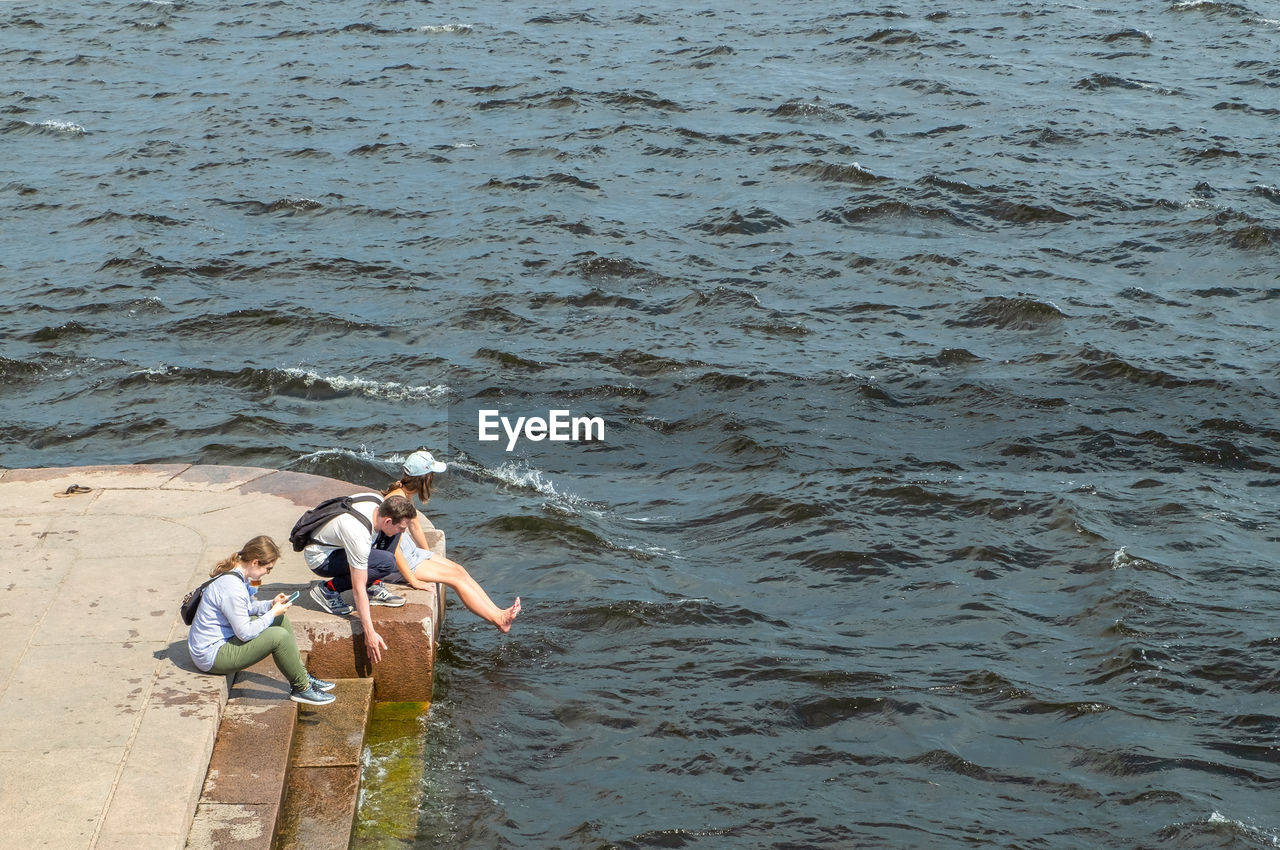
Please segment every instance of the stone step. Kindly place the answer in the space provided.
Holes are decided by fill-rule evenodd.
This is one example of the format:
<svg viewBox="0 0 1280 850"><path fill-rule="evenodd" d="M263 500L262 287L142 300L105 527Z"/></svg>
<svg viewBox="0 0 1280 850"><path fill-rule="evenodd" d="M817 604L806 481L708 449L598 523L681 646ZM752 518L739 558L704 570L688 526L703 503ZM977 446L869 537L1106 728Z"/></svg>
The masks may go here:
<svg viewBox="0 0 1280 850"><path fill-rule="evenodd" d="M228 693L203 788L187 840L188 848L218 848L222 850L271 850L282 804L290 754L300 706L288 698L290 688L269 657L236 675Z"/></svg>
<svg viewBox="0 0 1280 850"><path fill-rule="evenodd" d="M288 698L290 687L269 657L234 675L203 788L186 846L224 850L271 850L275 848L348 849L354 826L360 786L361 757L373 704L373 679L337 679L334 703L323 706L299 705Z"/></svg>
<svg viewBox="0 0 1280 850"><path fill-rule="evenodd" d="M361 760L373 699L373 680L365 678L337 680L334 703L324 706L300 706L287 779L285 799L277 830L277 847L281 850L348 850L354 829L360 790Z"/></svg>

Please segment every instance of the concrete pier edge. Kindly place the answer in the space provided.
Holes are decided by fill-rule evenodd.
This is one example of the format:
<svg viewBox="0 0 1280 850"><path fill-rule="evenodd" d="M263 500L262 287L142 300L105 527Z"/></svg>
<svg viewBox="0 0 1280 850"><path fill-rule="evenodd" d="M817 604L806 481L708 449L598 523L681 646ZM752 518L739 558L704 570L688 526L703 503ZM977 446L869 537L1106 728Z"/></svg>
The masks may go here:
<svg viewBox="0 0 1280 850"><path fill-rule="evenodd" d="M375 670L366 659L358 619L335 617L318 609L305 592L314 577L286 542L290 527L303 511L325 498L369 489L336 479L264 468L185 464L180 463L0 470L0 642L7 648L0 661L0 799L0 836L20 836L21 847L92 848L184 848L228 695L228 677L203 675L191 664L177 607L184 593L206 577L211 567L257 534L270 534L283 549L281 560L260 593L304 590L289 616L312 671L328 679L372 678L377 701L428 701L443 614L442 593L404 589L408 602L402 609L374 608L375 622L390 647ZM444 534L433 528L428 534L433 550L444 552Z"/></svg>

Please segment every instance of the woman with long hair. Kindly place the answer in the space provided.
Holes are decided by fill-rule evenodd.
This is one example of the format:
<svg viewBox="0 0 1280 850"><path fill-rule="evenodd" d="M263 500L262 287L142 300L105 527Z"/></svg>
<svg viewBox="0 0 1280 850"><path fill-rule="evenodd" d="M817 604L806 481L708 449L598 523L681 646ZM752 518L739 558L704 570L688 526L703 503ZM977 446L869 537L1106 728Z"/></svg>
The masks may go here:
<svg viewBox="0 0 1280 850"><path fill-rule="evenodd" d="M410 521L406 534L401 535L400 550L409 571L401 570L403 583L418 589L426 589L430 584L437 583L451 587L469 610L491 623L504 633L509 631L512 623L521 610L521 601L518 596L511 607L503 609L495 604L477 581L459 564L430 550L419 518L416 514ZM399 495L411 499L417 498L424 506L431 496L434 474L446 470L447 464L436 460L426 449L411 454L403 463L401 477L383 491L384 497ZM392 576L389 581L397 580Z"/></svg>
<svg viewBox="0 0 1280 850"><path fill-rule="evenodd" d="M269 536L259 536L250 540L237 552L219 562L209 574L215 578L205 589L188 634L188 645L193 662L203 672L224 675L245 669L269 655L291 686L290 698L296 702L317 705L333 702L335 698L329 692L336 684L311 676L302 661L291 624L285 614L292 604L284 593L278 594L270 602L252 599L251 582L258 582L272 570L279 557L279 549Z"/></svg>

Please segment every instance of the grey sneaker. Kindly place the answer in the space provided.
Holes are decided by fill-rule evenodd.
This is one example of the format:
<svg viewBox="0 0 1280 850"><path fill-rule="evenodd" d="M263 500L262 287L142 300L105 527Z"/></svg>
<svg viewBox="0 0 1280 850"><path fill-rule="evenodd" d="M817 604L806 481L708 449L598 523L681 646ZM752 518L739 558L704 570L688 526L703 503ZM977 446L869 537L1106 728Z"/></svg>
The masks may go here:
<svg viewBox="0 0 1280 850"><path fill-rule="evenodd" d="M302 689L295 688L291 690L290 699L296 702L301 703L315 705L323 705L334 702L336 698L331 694L322 692L309 684L308 688Z"/></svg>
<svg viewBox="0 0 1280 850"><path fill-rule="evenodd" d="M309 687L314 690L322 692L327 692L331 691L336 687L336 683L320 679L308 673Z"/></svg>
<svg viewBox="0 0 1280 850"><path fill-rule="evenodd" d="M406 601L404 597L393 594L388 590L382 582L377 582L368 589L369 600L371 605L379 605L387 607L399 607L404 605Z"/></svg>
<svg viewBox="0 0 1280 850"><path fill-rule="evenodd" d="M311 598L324 610L329 613L341 616L350 614L353 608L343 600L341 593L329 590L322 580L311 587L310 594Z"/></svg>

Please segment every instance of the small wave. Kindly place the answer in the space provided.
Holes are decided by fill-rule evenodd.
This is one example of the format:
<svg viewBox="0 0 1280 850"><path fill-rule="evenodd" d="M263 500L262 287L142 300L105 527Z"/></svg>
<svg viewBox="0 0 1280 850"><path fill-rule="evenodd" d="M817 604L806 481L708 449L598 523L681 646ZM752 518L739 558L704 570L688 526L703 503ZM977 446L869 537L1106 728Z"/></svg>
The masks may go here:
<svg viewBox="0 0 1280 850"><path fill-rule="evenodd" d="M517 463L505 463L489 471L493 477L506 484L536 492L549 497L557 497L561 495L557 490L554 483L539 470Z"/></svg>
<svg viewBox="0 0 1280 850"><path fill-rule="evenodd" d="M1049 223L1061 223L1074 220L1074 216L1052 207L1041 206L1020 202L999 201L985 205L981 208L983 212L999 220L1020 224Z"/></svg>
<svg viewBox="0 0 1280 850"><path fill-rule="evenodd" d="M1183 378L1158 368L1132 364L1110 352L1089 348L1080 353L1084 362L1074 367L1070 373L1072 377L1087 381L1122 381L1145 386L1168 389L1188 387L1199 387L1213 389L1227 389L1226 385L1211 379L1193 379Z"/></svg>
<svg viewBox="0 0 1280 850"><path fill-rule="evenodd" d="M592 253L573 262L572 267L578 275L587 280L627 278L653 277L654 273L642 263L625 257L603 257Z"/></svg>
<svg viewBox="0 0 1280 850"><path fill-rule="evenodd" d="M613 633L643 628L657 628L699 626L740 627L762 623L783 626L787 624L742 607L719 604L710 600L685 598L664 602L624 601L578 605L562 616L561 622L566 628L589 632L603 631Z"/></svg>
<svg viewBox="0 0 1280 850"><path fill-rule="evenodd" d="M1109 33L1100 38L1105 43L1112 43L1124 40L1138 40L1145 44L1150 44L1153 40L1152 34L1148 31L1140 30L1132 28Z"/></svg>
<svg viewBox="0 0 1280 850"><path fill-rule="evenodd" d="M1181 91L1165 88L1150 82L1131 79L1103 73L1098 73L1082 79L1075 83L1074 88L1091 91L1103 91L1109 89L1122 89L1140 91L1147 91L1164 96L1182 95Z"/></svg>
<svg viewBox="0 0 1280 850"><path fill-rule="evenodd" d="M497 306L484 306L465 310L454 319L453 324L456 328L467 330L485 329L496 326L507 332L531 331L540 327L537 322L525 318L503 307Z"/></svg>
<svg viewBox="0 0 1280 850"><path fill-rule="evenodd" d="M1229 818L1215 810L1205 819L1174 824L1157 831L1156 836L1164 842L1171 842L1171 846L1204 847L1214 847L1238 846L1243 842L1244 846L1280 848L1280 832L1273 827L1260 827L1244 821Z"/></svg>
<svg viewBox="0 0 1280 850"><path fill-rule="evenodd" d="M791 227L791 223L766 209L756 207L742 214L737 210L717 210L691 227L713 236L738 235L757 235Z"/></svg>
<svg viewBox="0 0 1280 850"><path fill-rule="evenodd" d="M560 13L539 15L529 19L526 23L542 25L555 25L569 23L585 23L596 24L600 22L587 12L575 12L573 13Z"/></svg>
<svg viewBox="0 0 1280 850"><path fill-rule="evenodd" d="M372 143L361 145L349 151L348 154L352 156L357 156L380 155L389 152L402 153L410 150L409 145L402 143Z"/></svg>
<svg viewBox="0 0 1280 850"><path fill-rule="evenodd" d="M956 327L988 327L1017 330L1035 330L1054 325L1068 317L1053 304L1022 296L1016 297L996 296L982 299L977 305L968 310L962 318L946 320L945 325Z"/></svg>
<svg viewBox="0 0 1280 850"><path fill-rule="evenodd" d="M789 100L773 109L770 114L779 118L797 118L801 119L812 118L824 121L842 123L851 120L870 122L880 122L891 116L861 110L848 103L829 103L817 98L810 100L795 99Z"/></svg>
<svg viewBox="0 0 1280 850"><path fill-rule="evenodd" d="M1225 111L1236 111L1254 115L1259 115L1269 117L1280 115L1280 109L1273 108L1257 107L1248 104L1236 102L1220 102L1213 107L1214 110Z"/></svg>
<svg viewBox="0 0 1280 850"><path fill-rule="evenodd" d="M454 391L445 384L410 386L391 381L378 381L360 378L348 378L344 376L321 376L314 372L297 368L287 368L278 371L290 379L276 389L281 395L297 394L298 389L302 389L305 397L314 397L317 392L323 397L335 397L354 395L393 401L415 401L438 402L448 399Z"/></svg>
<svg viewBox="0 0 1280 850"><path fill-rule="evenodd" d="M17 360L0 356L0 385L9 385L18 384L44 374L46 370L44 366L23 360Z"/></svg>
<svg viewBox="0 0 1280 850"><path fill-rule="evenodd" d="M1016 134L1017 144L1024 144L1031 147L1038 147L1042 145L1053 145L1076 144L1079 133L1064 133L1048 127L1037 130L1029 129Z"/></svg>
<svg viewBox="0 0 1280 850"><path fill-rule="evenodd" d="M394 467L388 468L388 464L380 459L364 446L355 450L344 448L323 449L298 456L295 460L287 465L285 469L351 482L366 480L375 473L379 476L394 475Z"/></svg>
<svg viewBox="0 0 1280 850"><path fill-rule="evenodd" d="M75 320L56 326L48 326L40 329L28 335L26 339L33 342L56 342L93 334L99 332Z"/></svg>
<svg viewBox="0 0 1280 850"><path fill-rule="evenodd" d="M1111 565L1111 569L1121 569L1131 565L1137 560L1134 556L1130 555L1125 546L1121 546L1112 556Z"/></svg>
<svg viewBox="0 0 1280 850"><path fill-rule="evenodd" d="M541 371L548 368L548 364L524 358L512 353L490 348L481 348L475 353L478 358L491 360L506 368L527 371Z"/></svg>
<svg viewBox="0 0 1280 850"><path fill-rule="evenodd" d="M626 349L614 355L600 358L602 362L625 374L641 377L649 377L682 371L689 368L701 367L707 365L699 361L683 361L635 349Z"/></svg>
<svg viewBox="0 0 1280 850"><path fill-rule="evenodd" d="M40 122L30 122L19 120L11 120L0 126L0 133L20 135L26 134L35 135L46 135L60 137L81 137L87 135L87 131L83 126L69 121L53 119Z"/></svg>
<svg viewBox="0 0 1280 850"><path fill-rule="evenodd" d="M616 91L595 93L595 97L607 105L626 110L636 108L666 112L677 112L682 113L687 111L683 106L669 99L661 97L653 92L645 90L636 90L632 91Z"/></svg>
<svg viewBox="0 0 1280 850"><path fill-rule="evenodd" d="M737 326L744 331L758 333L769 337L796 338L808 336L811 332L807 327L800 323L786 320L781 320L766 323L746 322Z"/></svg>
<svg viewBox="0 0 1280 850"><path fill-rule="evenodd" d="M893 724L897 719L917 713L921 708L920 704L883 697L820 697L774 706L794 718L794 725L804 729L821 729L855 718L862 722Z"/></svg>
<svg viewBox="0 0 1280 850"><path fill-rule="evenodd" d="M912 44L921 42L919 35L913 31L901 28L886 28L875 32L862 38L864 42L892 45L908 43Z"/></svg>
<svg viewBox="0 0 1280 850"><path fill-rule="evenodd" d="M1280 244L1280 228L1272 228L1259 225L1250 225L1235 231L1231 232L1228 241L1230 247L1242 250L1264 250L1273 248Z"/></svg>
<svg viewBox="0 0 1280 850"><path fill-rule="evenodd" d="M938 367L966 366L984 362L982 358L963 348L946 348L936 355L914 361L916 364Z"/></svg>
<svg viewBox="0 0 1280 850"><path fill-rule="evenodd" d="M1119 293L1120 297L1135 301L1147 302L1163 306L1184 307L1189 306L1184 302L1174 301L1148 291L1142 287L1127 287Z"/></svg>
<svg viewBox="0 0 1280 850"><path fill-rule="evenodd" d="M627 547L616 545L600 535L574 522L543 516L521 515L508 515L494 518L483 523L483 527L497 532L514 536L524 542L539 541L557 543L585 552L626 551Z"/></svg>
<svg viewBox="0 0 1280 850"><path fill-rule="evenodd" d="M488 182L479 187L483 189L507 189L519 191L531 191L544 188L549 185L564 185L574 188L597 190L601 188L599 184L593 183L571 175L557 172L539 177L534 177L526 175L508 179L491 178Z"/></svg>
<svg viewBox="0 0 1280 850"><path fill-rule="evenodd" d="M798 501L784 497L764 494L755 494L722 511L694 520L691 524L698 527L719 526L741 519L748 519L753 527L764 528L781 528L832 515L838 510L836 505L827 503Z"/></svg>
<svg viewBox="0 0 1280 850"><path fill-rule="evenodd" d="M747 466L772 464L782 460L789 454L784 447L766 445L759 442L746 435L738 434L729 437L712 447L713 452L731 457Z"/></svg>
<svg viewBox="0 0 1280 850"><path fill-rule="evenodd" d="M943 125L929 130L919 131L908 134L908 137L915 138L929 138L969 129L969 125L961 124L955 124L953 125Z"/></svg>
<svg viewBox="0 0 1280 850"><path fill-rule="evenodd" d="M204 338L217 334L227 335L255 331L271 333L277 335L291 331L308 334L312 338L321 333L349 334L360 331L382 332L384 326L367 323L359 323L326 314L316 314L304 309L296 308L289 311L272 309L236 310L226 313L212 313L183 319L167 327L170 334L188 335Z"/></svg>
<svg viewBox="0 0 1280 850"><path fill-rule="evenodd" d="M474 473L510 486L537 493L546 498L551 507L570 516L580 513L599 515L604 511L605 506L558 487L543 471L530 467L525 461L509 461L492 469L474 468ZM627 548L605 543L610 548Z"/></svg>
<svg viewBox="0 0 1280 850"><path fill-rule="evenodd" d="M160 364L130 372L121 379L118 386L125 387L142 382L149 384L208 385L242 389L257 393L321 400L355 396L395 401L423 401L439 404L451 396L452 390L447 385L425 386L407 386L394 382L320 375L300 368L266 369L246 368L234 372Z"/></svg>
<svg viewBox="0 0 1280 850"><path fill-rule="evenodd" d="M180 221L163 215L144 213L123 214L112 211L108 211L82 220L77 225L84 226L121 221L129 221L138 223L157 224L165 226L177 226L184 223Z"/></svg>
<svg viewBox="0 0 1280 850"><path fill-rule="evenodd" d="M253 200L235 201L227 201L213 198L213 202L243 209L249 215L275 215L287 216L319 210L325 208L322 203L311 198L300 197L279 199L269 202L265 202Z"/></svg>
<svg viewBox="0 0 1280 850"><path fill-rule="evenodd" d="M897 201L882 201L877 203L861 204L822 212L818 217L826 221L850 223L856 224L884 220L917 219L933 222L944 222L965 227L972 225L945 209Z"/></svg>
<svg viewBox="0 0 1280 850"><path fill-rule="evenodd" d="M821 181L843 183L864 186L885 182L889 179L875 174L866 169L856 162L848 164L835 164L819 161L786 166L775 166L773 169L811 177Z"/></svg>
<svg viewBox="0 0 1280 850"><path fill-rule="evenodd" d="M711 371L699 376L694 383L698 386L718 392L738 392L762 389L767 385L765 381L758 379L740 375L715 371Z"/></svg>
<svg viewBox="0 0 1280 850"><path fill-rule="evenodd" d="M1256 17L1256 13L1242 4L1220 0L1183 0L1174 4L1169 8L1175 12L1201 12L1209 14L1223 14L1227 16L1238 18L1251 18Z"/></svg>
<svg viewBox="0 0 1280 850"><path fill-rule="evenodd" d="M897 570L925 566L929 563L924 557L910 550L885 545L868 551L840 550L815 550L793 551L778 554L783 560L799 562L803 567L818 572L830 574L839 582L857 581L866 577L888 575Z"/></svg>
<svg viewBox="0 0 1280 850"><path fill-rule="evenodd" d="M761 305L758 297L754 294L734 287L719 285L709 292L699 291L692 293L667 307L663 312L693 312L702 313L708 308L723 308L733 311L746 311L760 309Z"/></svg>
<svg viewBox="0 0 1280 850"><path fill-rule="evenodd" d="M1253 187L1251 193L1272 203L1280 205L1280 186L1273 186L1260 184Z"/></svg>

